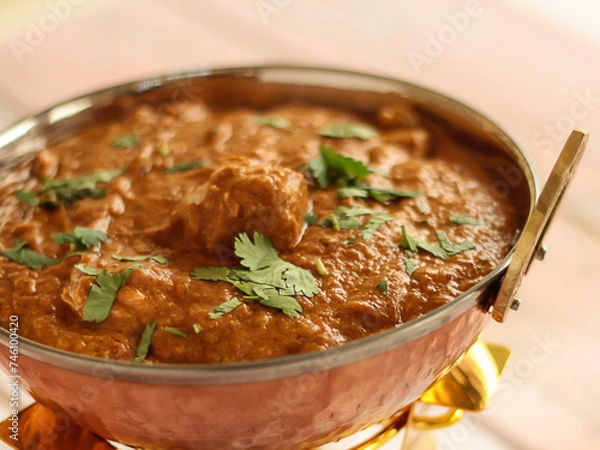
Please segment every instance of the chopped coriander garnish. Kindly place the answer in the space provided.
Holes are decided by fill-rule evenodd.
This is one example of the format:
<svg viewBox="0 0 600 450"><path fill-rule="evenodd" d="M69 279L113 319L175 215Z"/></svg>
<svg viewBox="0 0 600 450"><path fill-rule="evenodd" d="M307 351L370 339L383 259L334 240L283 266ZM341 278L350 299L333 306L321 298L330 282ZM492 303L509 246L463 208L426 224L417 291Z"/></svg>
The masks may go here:
<svg viewBox="0 0 600 450"><path fill-rule="evenodd" d="M372 238L374 234L379 228L381 226L389 221L393 220L393 217L387 214L379 213L381 214L376 214L371 217L367 222L364 227L360 232L361 236L366 240L368 240Z"/></svg>
<svg viewBox="0 0 600 450"><path fill-rule="evenodd" d="M133 360L134 363L141 363L147 356L151 342L157 323L156 320L154 323L146 325L141 339L136 352L136 356Z"/></svg>
<svg viewBox="0 0 600 450"><path fill-rule="evenodd" d="M101 242L107 242L108 238L107 234L102 231L83 227L76 227L72 233L56 233L51 235L56 244L70 244L74 245L76 249L80 250L89 249L93 247L97 247Z"/></svg>
<svg viewBox="0 0 600 450"><path fill-rule="evenodd" d="M320 157L308 162L308 168L317 180L321 188L326 188L330 186L332 180L345 183L351 185L367 176L371 172L362 162L335 152L325 146L320 145Z"/></svg>
<svg viewBox="0 0 600 450"><path fill-rule="evenodd" d="M89 198L100 199L105 197L105 191L96 187L98 183L102 183L107 182L123 174L123 171L101 171L90 175L79 178L50 180L44 183L40 190L33 192L26 192L20 191L16 194L17 198L33 206L44 206L55 207L61 205L70 206L78 200L85 198ZM38 201L33 200L34 195Z"/></svg>
<svg viewBox="0 0 600 450"><path fill-rule="evenodd" d="M377 130L373 127L369 125L360 123L350 123L348 124L338 124L319 130L318 133L323 136L333 138L358 138L362 140L367 140L378 135Z"/></svg>
<svg viewBox="0 0 600 450"><path fill-rule="evenodd" d="M480 222L476 219L468 216L464 214L458 214L456 215L452 215L450 218L450 222L454 224L461 225L480 225Z"/></svg>
<svg viewBox="0 0 600 450"><path fill-rule="evenodd" d="M104 269L96 269L82 264L78 264L74 267L87 275L95 276L95 282L91 287L83 308L83 321L101 323L108 317L119 290L126 282L132 271L144 266L139 264L131 266L119 273L111 273Z"/></svg>
<svg viewBox="0 0 600 450"><path fill-rule="evenodd" d="M364 187L345 187L337 189L338 196L340 199L349 198L366 198L370 197L382 203L386 203L390 198L412 198L420 196L420 192L414 191L402 191L379 188L375 188L366 186Z"/></svg>
<svg viewBox="0 0 600 450"><path fill-rule="evenodd" d="M381 290L383 295L388 295L388 281L386 280L382 280L378 282L379 283L375 286Z"/></svg>
<svg viewBox="0 0 600 450"><path fill-rule="evenodd" d="M203 328L200 324L196 323L195 323L192 325L195 333L197 334L201 333L204 329Z"/></svg>
<svg viewBox="0 0 600 450"><path fill-rule="evenodd" d="M258 301L262 305L281 309L283 313L291 317L297 317L302 311L302 307L293 296L300 295L308 297L312 297L318 292L317 281L310 272L281 259L273 247L270 240L261 234L254 232L254 243L245 233L239 234L235 240L235 253L241 260L242 268L213 267L193 269L192 278L196 280L225 281L235 286L247 296L246 298Z"/></svg>
<svg viewBox="0 0 600 450"><path fill-rule="evenodd" d="M352 238L348 239L347 239L343 242L348 245L352 245L356 243L356 239Z"/></svg>
<svg viewBox="0 0 600 450"><path fill-rule="evenodd" d="M206 163L203 161L194 161L190 162L182 163L181 164L168 168L164 168L163 172L167 174L171 174L181 172L187 171L195 169L204 167Z"/></svg>
<svg viewBox="0 0 600 450"><path fill-rule="evenodd" d="M405 258L405 264L407 273L410 277L416 271L418 267L415 262L411 259L407 258Z"/></svg>
<svg viewBox="0 0 600 450"><path fill-rule="evenodd" d="M136 147L139 143L139 138L135 135L126 135L119 137L113 141L113 146L120 149L126 149Z"/></svg>
<svg viewBox="0 0 600 450"><path fill-rule="evenodd" d="M281 129L286 129L290 127L291 123L288 118L273 116L260 116L256 118L256 125L261 126L270 126L274 128Z"/></svg>
<svg viewBox="0 0 600 450"><path fill-rule="evenodd" d="M436 230L436 234L441 246L446 252L448 256L453 256L460 253L471 250L475 249L476 247L474 244L467 240L464 241L458 244L452 244L442 230Z"/></svg>
<svg viewBox="0 0 600 450"><path fill-rule="evenodd" d="M32 270L40 269L58 264L59 264L59 260L50 258L26 248L27 242L18 237L14 247L10 249L0 250L1 255L17 263L25 266Z"/></svg>
<svg viewBox="0 0 600 450"><path fill-rule="evenodd" d="M112 255L112 259L119 261L138 262L146 260L151 260L159 264L163 265L168 263L168 259L162 255L144 255L132 256Z"/></svg>
<svg viewBox="0 0 600 450"><path fill-rule="evenodd" d="M187 333L184 332L172 327L166 326L164 326L163 329L171 334L175 336L184 338L187 337Z"/></svg>
<svg viewBox="0 0 600 450"><path fill-rule="evenodd" d="M338 199L355 198L369 198L369 193L366 188L358 187L344 187L337 189Z"/></svg>
<svg viewBox="0 0 600 450"><path fill-rule="evenodd" d="M218 306L214 309L208 313L209 318L216 319L220 317L225 314L232 312L236 308L243 304L238 298L234 297Z"/></svg>
<svg viewBox="0 0 600 450"><path fill-rule="evenodd" d="M72 252L66 255L65 259L68 259L72 257L79 257L88 254L99 254L99 252L83 251L79 251L77 252Z"/></svg>
<svg viewBox="0 0 600 450"><path fill-rule="evenodd" d="M329 274L321 259L319 257L316 262L316 267L317 271L321 276L325 276Z"/></svg>
<svg viewBox="0 0 600 450"><path fill-rule="evenodd" d="M455 255L465 251L471 250L477 247L469 241L464 241L458 244L452 244L442 230L436 230L436 235L441 246L439 247L422 240L410 236L406 231L405 226L402 226L403 237L400 243L397 244L398 246L409 250L414 253L419 249L426 251L437 257L444 259Z"/></svg>
<svg viewBox="0 0 600 450"><path fill-rule="evenodd" d="M305 216L305 220L308 226L312 226L313 225L318 221L319 217L318 215L311 211L308 211Z"/></svg>
<svg viewBox="0 0 600 450"><path fill-rule="evenodd" d="M36 194L32 192L18 191L14 193L17 199L32 206L38 206L39 204L39 199L38 199Z"/></svg>

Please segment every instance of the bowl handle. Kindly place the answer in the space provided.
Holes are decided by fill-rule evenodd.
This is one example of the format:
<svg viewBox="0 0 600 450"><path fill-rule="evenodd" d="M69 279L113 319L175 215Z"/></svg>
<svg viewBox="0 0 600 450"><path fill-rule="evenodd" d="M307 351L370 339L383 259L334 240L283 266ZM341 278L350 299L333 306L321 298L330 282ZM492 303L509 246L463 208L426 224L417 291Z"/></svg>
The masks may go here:
<svg viewBox="0 0 600 450"><path fill-rule="evenodd" d="M493 318L500 323L504 322L509 310L517 310L521 301L515 297L524 276L529 270L534 256L539 259L543 259L545 252L542 241L567 187L573 176L584 152L588 138L588 133L582 130L574 129L571 133L564 146L525 226L516 245L515 251L496 297L492 312Z"/></svg>

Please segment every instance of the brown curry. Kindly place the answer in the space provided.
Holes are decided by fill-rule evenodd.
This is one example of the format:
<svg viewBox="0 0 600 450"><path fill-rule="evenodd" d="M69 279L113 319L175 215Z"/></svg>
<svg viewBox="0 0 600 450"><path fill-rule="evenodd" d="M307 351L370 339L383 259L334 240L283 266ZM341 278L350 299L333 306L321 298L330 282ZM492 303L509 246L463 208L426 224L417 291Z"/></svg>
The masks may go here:
<svg viewBox="0 0 600 450"><path fill-rule="evenodd" d="M481 280L505 257L515 233L516 215L508 199L497 195L487 174L465 155L465 147L411 109L387 107L371 118L338 109L292 103L260 112L248 109L213 110L198 102L175 108L158 109L143 104L126 120L93 126L32 156L0 183L0 250L0 325L7 328L9 315L19 315L19 334L43 344L82 354L122 360L145 359L146 363L217 363L264 359L330 348L403 324L444 305ZM91 314L92 304L104 302L105 319ZM250 260L239 258L242 240ZM84 227L89 235L76 235Z"/></svg>

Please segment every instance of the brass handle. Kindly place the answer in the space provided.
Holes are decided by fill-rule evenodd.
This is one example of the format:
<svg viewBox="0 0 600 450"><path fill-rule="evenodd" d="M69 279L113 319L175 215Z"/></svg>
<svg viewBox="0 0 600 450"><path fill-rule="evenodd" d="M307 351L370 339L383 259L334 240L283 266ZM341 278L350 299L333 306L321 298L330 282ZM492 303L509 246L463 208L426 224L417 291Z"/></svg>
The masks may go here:
<svg viewBox="0 0 600 450"><path fill-rule="evenodd" d="M517 309L520 303L515 297L524 275L528 271L534 256L543 252L542 241L569 183L584 152L588 138L588 134L582 130L575 129L570 135L565 144L542 191L517 243L513 257L502 282L493 307L492 315L495 320L503 323L510 309Z"/></svg>
<svg viewBox="0 0 600 450"><path fill-rule="evenodd" d="M421 431L429 431L448 427L453 425L459 421L464 415L464 410L457 408L450 408L446 413L439 416L435 416L429 417L430 416L412 415L410 422L410 426Z"/></svg>

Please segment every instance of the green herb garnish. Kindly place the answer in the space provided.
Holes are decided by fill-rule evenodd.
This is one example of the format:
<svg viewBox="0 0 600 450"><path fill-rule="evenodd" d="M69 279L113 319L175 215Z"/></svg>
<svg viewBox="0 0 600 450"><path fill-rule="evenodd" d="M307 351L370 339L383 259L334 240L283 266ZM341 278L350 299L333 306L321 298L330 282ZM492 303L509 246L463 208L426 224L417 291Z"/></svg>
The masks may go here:
<svg viewBox="0 0 600 450"><path fill-rule="evenodd" d="M50 258L26 248L27 242L18 237L12 249L0 250L0 254L9 259L30 269L41 269L46 267L55 265L60 263L59 260Z"/></svg>
<svg viewBox="0 0 600 450"><path fill-rule="evenodd" d="M319 257L316 262L316 267L317 271L321 276L325 276L329 274L321 259Z"/></svg>
<svg viewBox="0 0 600 450"><path fill-rule="evenodd" d="M168 263L168 259L162 255L144 255L132 256L112 255L112 259L119 261L138 262L146 260L151 260L159 264L164 265Z"/></svg>
<svg viewBox="0 0 600 450"><path fill-rule="evenodd" d="M16 193L17 198L33 206L44 206L55 207L61 205L70 206L78 200L85 198L92 198L97 199L104 198L106 192L102 189L96 187L98 183L105 183L123 174L123 171L103 171L79 178L50 180L45 183L41 189L35 192L26 192L20 191Z"/></svg>
<svg viewBox="0 0 600 450"><path fill-rule="evenodd" d="M202 326L200 325L201 324L195 323L192 325L195 333L198 334L204 330Z"/></svg>
<svg viewBox="0 0 600 450"><path fill-rule="evenodd" d="M326 188L330 186L332 180L339 183L351 185L364 178L371 172L362 162L335 152L325 146L320 145L320 157L308 162L308 168L317 180L321 188Z"/></svg>
<svg viewBox="0 0 600 450"><path fill-rule="evenodd" d="M164 169L163 172L167 174L171 174L181 172L187 171L195 169L204 167L206 163L203 161L194 161L192 162L182 163L173 167Z"/></svg>
<svg viewBox="0 0 600 450"><path fill-rule="evenodd" d="M376 214L371 217L360 232L361 236L366 240L371 239L376 231L384 224L394 219L393 217L387 214L379 213L381 214Z"/></svg>
<svg viewBox="0 0 600 450"><path fill-rule="evenodd" d="M172 327L166 326L164 326L163 329L167 332L175 336L184 338L187 337L187 333L184 332Z"/></svg>
<svg viewBox="0 0 600 450"><path fill-rule="evenodd" d="M452 244L442 230L436 230L436 235L439 241L441 246L447 254L449 256L453 256L460 253L471 250L475 249L476 247L474 244L467 240L464 241L458 244Z"/></svg>
<svg viewBox="0 0 600 450"><path fill-rule="evenodd" d="M444 259L455 255L465 251L471 250L476 248L474 244L468 241L464 241L458 244L452 244L442 230L436 230L436 235L441 246L439 247L422 240L410 236L406 231L405 226L402 227L403 236L401 242L397 244L400 247L409 250L414 253L419 249L426 251L437 257Z"/></svg>
<svg viewBox="0 0 600 450"><path fill-rule="evenodd" d="M281 129L286 129L290 127L291 123L287 118L274 116L260 116L256 118L255 124L259 126L270 126L274 128Z"/></svg>
<svg viewBox="0 0 600 450"><path fill-rule="evenodd" d="M113 146L120 149L127 149L136 147L139 143L139 138L135 135L125 135L118 138L113 141Z"/></svg>
<svg viewBox="0 0 600 450"><path fill-rule="evenodd" d="M452 215L450 218L450 222L454 224L461 225L480 225L480 222L476 219L468 216L464 214L459 214L457 215Z"/></svg>
<svg viewBox="0 0 600 450"><path fill-rule="evenodd" d="M313 297L318 291L316 279L309 271L282 260L272 246L271 241L261 234L254 232L254 243L244 232L235 239L235 253L241 260L242 268L213 267L193 269L192 278L198 280L225 281L233 285L246 294L245 298L256 300L261 304L279 309L285 314L291 317L297 317L302 311L302 307L292 296L300 296Z"/></svg>
<svg viewBox="0 0 600 450"><path fill-rule="evenodd" d="M416 271L418 267L412 259L406 258L405 259L405 264L407 273L410 277Z"/></svg>
<svg viewBox="0 0 600 450"><path fill-rule="evenodd" d="M70 244L74 245L76 249L80 250L89 249L93 247L97 247L101 242L107 242L108 236L103 231L81 227L76 227L72 233L60 233L52 234L52 238L56 244Z"/></svg>
<svg viewBox="0 0 600 450"><path fill-rule="evenodd" d="M154 334L157 322L146 325L139 344L136 352L136 356L133 360L134 363L141 363L147 356L151 342L153 334Z"/></svg>
<svg viewBox="0 0 600 450"><path fill-rule="evenodd" d="M318 215L313 212L309 211L310 212L307 212L305 216L305 220L308 226L312 226L313 225L318 221L319 217Z"/></svg>
<svg viewBox="0 0 600 450"><path fill-rule="evenodd" d="M333 138L358 138L362 140L367 140L378 135L377 130L373 127L369 125L360 123L350 123L348 124L338 124L319 130L318 133L322 136Z"/></svg>
<svg viewBox="0 0 600 450"><path fill-rule="evenodd" d="M36 194L32 192L18 191L15 194L15 195L17 199L32 206L38 206L39 204L39 199L38 199Z"/></svg>
<svg viewBox="0 0 600 450"><path fill-rule="evenodd" d="M366 198L370 197L382 203L385 203L393 198L412 198L420 196L422 193L415 191L402 191L379 188L375 188L366 186L364 187L345 187L337 189L338 196L340 199L351 198Z"/></svg>
<svg viewBox="0 0 600 450"><path fill-rule="evenodd" d="M382 280L378 282L379 283L375 286L381 290L383 295L388 295L388 281L386 280Z"/></svg>
<svg viewBox="0 0 600 450"><path fill-rule="evenodd" d="M234 297L218 306L208 313L209 318L216 319L220 317L225 314L232 312L236 308L243 304L238 298Z"/></svg>
<svg viewBox="0 0 600 450"><path fill-rule="evenodd" d="M126 282L133 270L143 267L141 264L131 266L119 273L111 273L104 269L96 269L82 264L78 264L74 267L87 275L95 276L95 282L91 287L85 302L83 309L83 321L101 323L108 317L119 290Z"/></svg>

